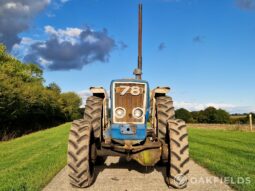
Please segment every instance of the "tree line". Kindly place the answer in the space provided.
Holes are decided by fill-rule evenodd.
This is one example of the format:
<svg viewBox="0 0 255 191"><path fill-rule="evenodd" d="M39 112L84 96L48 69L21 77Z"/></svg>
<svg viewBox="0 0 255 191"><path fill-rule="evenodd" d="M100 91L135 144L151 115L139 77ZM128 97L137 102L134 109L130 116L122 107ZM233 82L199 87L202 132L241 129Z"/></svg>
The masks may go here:
<svg viewBox="0 0 255 191"><path fill-rule="evenodd" d="M222 109L217 109L213 107L209 107L205 109L200 111L193 111L191 112L183 108L177 109L175 112L176 118L182 119L188 123L200 123L219 124L246 124L250 121L249 120L248 114L237 114L231 115L226 111ZM252 112L253 122L255 121L255 114L253 113Z"/></svg>
<svg viewBox="0 0 255 191"><path fill-rule="evenodd" d="M68 92L62 93L60 88L56 83L52 83L46 86L44 85L45 81L43 77L43 71L38 65L27 63L23 63L6 52L6 47L0 43L0 140L8 139L9 138L19 136L23 134L39 130L50 127L54 125L81 117L80 109L79 108L81 104L81 98L73 92Z"/></svg>

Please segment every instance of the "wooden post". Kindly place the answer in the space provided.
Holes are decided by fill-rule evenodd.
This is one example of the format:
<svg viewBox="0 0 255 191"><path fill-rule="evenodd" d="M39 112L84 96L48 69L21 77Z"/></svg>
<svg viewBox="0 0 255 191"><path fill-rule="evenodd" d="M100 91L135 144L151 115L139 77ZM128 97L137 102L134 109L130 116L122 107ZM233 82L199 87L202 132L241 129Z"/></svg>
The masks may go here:
<svg viewBox="0 0 255 191"><path fill-rule="evenodd" d="M251 132L253 127L252 120L252 114L249 114L249 117L250 127Z"/></svg>

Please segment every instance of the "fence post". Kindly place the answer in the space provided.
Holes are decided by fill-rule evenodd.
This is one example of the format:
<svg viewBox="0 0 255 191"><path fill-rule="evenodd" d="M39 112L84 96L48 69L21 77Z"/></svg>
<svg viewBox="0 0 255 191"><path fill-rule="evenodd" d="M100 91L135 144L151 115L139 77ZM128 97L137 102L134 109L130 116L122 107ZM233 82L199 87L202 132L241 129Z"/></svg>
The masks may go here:
<svg viewBox="0 0 255 191"><path fill-rule="evenodd" d="M251 132L253 127L252 118L252 114L249 114L249 117L250 127Z"/></svg>

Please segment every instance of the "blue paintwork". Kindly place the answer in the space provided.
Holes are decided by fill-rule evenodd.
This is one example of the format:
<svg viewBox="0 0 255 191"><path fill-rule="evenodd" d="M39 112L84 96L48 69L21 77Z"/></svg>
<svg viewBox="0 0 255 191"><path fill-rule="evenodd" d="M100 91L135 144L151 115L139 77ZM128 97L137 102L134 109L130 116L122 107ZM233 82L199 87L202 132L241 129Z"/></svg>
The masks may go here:
<svg viewBox="0 0 255 191"><path fill-rule="evenodd" d="M144 140L146 137L146 124L137 124L136 127L136 133L134 134L122 134L120 129L121 129L122 126L126 126L129 127L129 124L111 124L111 132L110 130L111 135L110 135L112 139L123 140Z"/></svg>
<svg viewBox="0 0 255 191"><path fill-rule="evenodd" d="M122 134L121 131L121 127L126 127L126 128L130 126L129 124L116 124L112 123L109 130L105 134L113 139L122 140L143 140L145 139L147 135L147 130L146 132L147 127L147 123L149 119L150 104L149 99L150 101L150 91L148 82L143 80L129 79L121 79L119 80L114 80L111 82L110 91L110 97L112 100L113 96L112 88L114 82L130 82L145 83L147 87L146 103L146 107L145 120L144 124L136 124L136 133L134 134ZM111 121L113 121L112 119L113 113L113 109L111 112ZM111 108L113 108L113 101L111 101Z"/></svg>

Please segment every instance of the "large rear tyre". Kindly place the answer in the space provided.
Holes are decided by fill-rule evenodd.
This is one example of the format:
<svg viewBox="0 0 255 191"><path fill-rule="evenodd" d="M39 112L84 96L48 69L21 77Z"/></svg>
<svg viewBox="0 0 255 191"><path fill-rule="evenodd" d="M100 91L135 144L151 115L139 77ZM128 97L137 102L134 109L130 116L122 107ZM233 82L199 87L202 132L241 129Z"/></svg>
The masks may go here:
<svg viewBox="0 0 255 191"><path fill-rule="evenodd" d="M189 158L189 153L188 136L187 129L184 121L180 120L169 120L168 123L169 154L169 158L167 166L167 176L166 181L169 186L179 189L183 189L187 186L188 180L187 176L189 172L188 166Z"/></svg>
<svg viewBox="0 0 255 191"><path fill-rule="evenodd" d="M84 115L84 119L90 122L92 127L94 131L94 135L95 137L100 139L101 138L101 134L103 115L103 99L95 96L91 96L87 98L86 102Z"/></svg>
<svg viewBox="0 0 255 191"><path fill-rule="evenodd" d="M73 122L70 131L68 145L68 173L70 181L70 184L76 187L83 188L90 186L93 182L94 178L94 169L95 153L95 149L93 133L91 126L89 122L83 119L79 120L77 120Z"/></svg>
<svg viewBox="0 0 255 191"><path fill-rule="evenodd" d="M174 110L172 98L168 96L161 96L156 98L156 115L158 134L158 138L164 140L166 140L167 135L168 137L167 132L168 120L176 118L175 117L175 112Z"/></svg>

